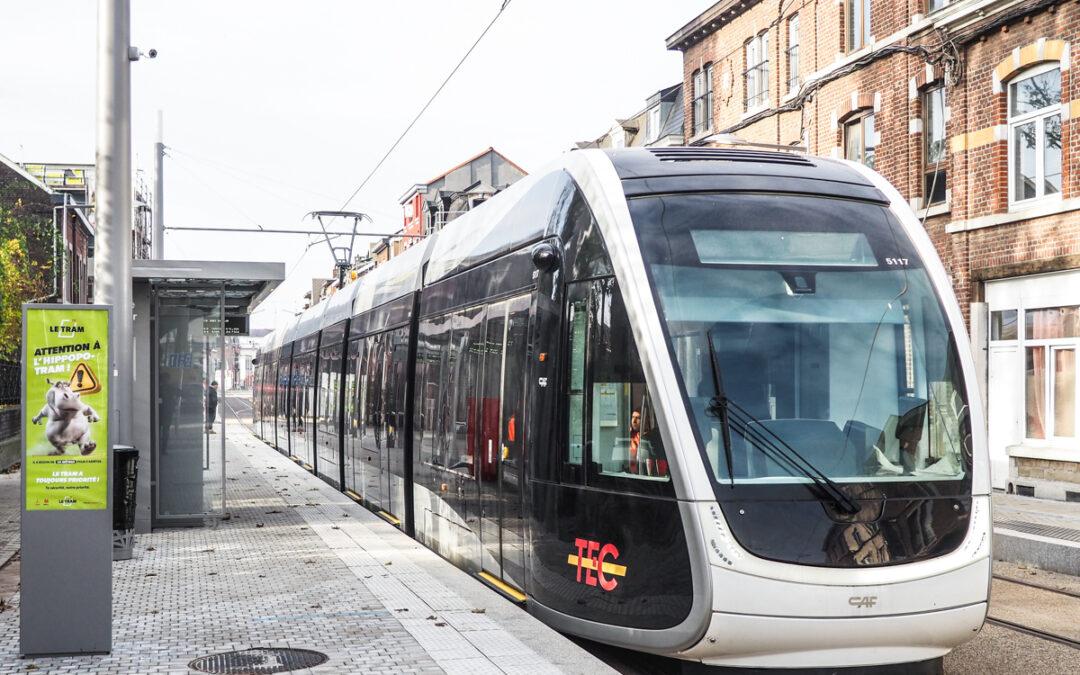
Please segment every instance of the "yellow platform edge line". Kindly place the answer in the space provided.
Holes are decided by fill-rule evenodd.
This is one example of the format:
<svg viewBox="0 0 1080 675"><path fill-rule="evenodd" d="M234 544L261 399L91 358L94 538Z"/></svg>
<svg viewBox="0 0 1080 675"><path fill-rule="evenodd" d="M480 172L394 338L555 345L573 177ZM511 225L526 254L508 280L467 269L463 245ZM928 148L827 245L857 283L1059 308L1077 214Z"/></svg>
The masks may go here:
<svg viewBox="0 0 1080 675"><path fill-rule="evenodd" d="M618 576L625 576L627 567L613 563L605 562L602 564L603 573ZM593 560L588 558L582 558L580 566L586 569L596 570L596 566ZM569 565L578 566L578 556L570 553L567 561Z"/></svg>
<svg viewBox="0 0 1080 675"><path fill-rule="evenodd" d="M397 518L387 512L379 510L381 511L377 511L377 515L378 515L388 522L396 526L400 525L401 521Z"/></svg>
<svg viewBox="0 0 1080 675"><path fill-rule="evenodd" d="M476 574L487 583L518 602L523 604L527 599L527 595L519 590L486 572L480 572Z"/></svg>
<svg viewBox="0 0 1080 675"><path fill-rule="evenodd" d="M344 493L352 499L357 502L361 502L363 501L360 495L351 490L345 490Z"/></svg>

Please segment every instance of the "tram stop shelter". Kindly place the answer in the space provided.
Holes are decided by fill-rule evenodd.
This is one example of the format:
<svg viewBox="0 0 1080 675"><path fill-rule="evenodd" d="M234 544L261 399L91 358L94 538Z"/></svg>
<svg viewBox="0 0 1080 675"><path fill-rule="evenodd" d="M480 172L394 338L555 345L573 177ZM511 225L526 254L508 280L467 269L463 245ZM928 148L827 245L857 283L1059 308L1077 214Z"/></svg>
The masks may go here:
<svg viewBox="0 0 1080 675"><path fill-rule="evenodd" d="M207 403L209 384L219 381L219 399L223 399L224 370L234 365L225 361L227 340L248 335L249 317L257 306L285 279L284 263L158 260L133 260L134 343L133 440L140 453L135 532L147 532L154 527L199 526L226 516L225 407L220 401L212 425Z"/></svg>

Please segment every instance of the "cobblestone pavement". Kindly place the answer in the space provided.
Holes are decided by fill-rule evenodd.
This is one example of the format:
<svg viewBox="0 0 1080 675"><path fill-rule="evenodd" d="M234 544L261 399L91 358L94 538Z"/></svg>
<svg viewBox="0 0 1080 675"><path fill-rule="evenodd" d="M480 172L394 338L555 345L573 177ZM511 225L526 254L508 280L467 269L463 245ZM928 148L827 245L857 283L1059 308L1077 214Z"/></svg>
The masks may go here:
<svg viewBox="0 0 1080 675"><path fill-rule="evenodd" d="M21 474L18 470L7 474L0 474L0 568L19 550L20 507L19 507Z"/></svg>
<svg viewBox="0 0 1080 675"><path fill-rule="evenodd" d="M240 425L230 424L227 469L230 519L214 527L157 531L137 538L134 560L114 564L113 653L104 656L18 659L18 596L13 609L0 614L0 673L141 673L188 672L187 664L198 656L253 647L294 647L322 651L331 659L310 673L532 673L606 669L582 651L571 656L572 667L547 661L505 629L471 595L468 601L425 570L450 565L246 433ZM566 640L515 607L515 622L528 621L525 628L550 640ZM503 605L507 602L490 592L485 597Z"/></svg>

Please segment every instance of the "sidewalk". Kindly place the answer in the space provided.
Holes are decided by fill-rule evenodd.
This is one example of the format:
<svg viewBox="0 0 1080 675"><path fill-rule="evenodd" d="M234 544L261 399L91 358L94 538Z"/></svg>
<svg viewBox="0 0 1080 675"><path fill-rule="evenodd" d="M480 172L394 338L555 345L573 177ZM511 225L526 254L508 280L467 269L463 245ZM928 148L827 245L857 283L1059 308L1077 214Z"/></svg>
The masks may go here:
<svg viewBox="0 0 1080 675"><path fill-rule="evenodd" d="M19 549L20 508L19 504L21 485L21 474L18 470L8 474L0 474L0 568L2 568Z"/></svg>
<svg viewBox="0 0 1080 675"><path fill-rule="evenodd" d="M327 663L306 673L480 673L611 672L605 665L571 642L257 440L239 424L229 423L227 448L228 504L232 518L215 528L163 530L138 537L134 560L114 563L113 652L108 656L18 659L18 596L13 608L0 614L0 673L55 673L188 673L187 663L198 657L255 647L287 647L316 650L329 656Z"/></svg>
<svg viewBox="0 0 1080 675"><path fill-rule="evenodd" d="M1000 493L994 493L993 498L994 532L993 551L994 559L1036 566L1043 569L1080 577L1080 503L1053 501Z"/></svg>

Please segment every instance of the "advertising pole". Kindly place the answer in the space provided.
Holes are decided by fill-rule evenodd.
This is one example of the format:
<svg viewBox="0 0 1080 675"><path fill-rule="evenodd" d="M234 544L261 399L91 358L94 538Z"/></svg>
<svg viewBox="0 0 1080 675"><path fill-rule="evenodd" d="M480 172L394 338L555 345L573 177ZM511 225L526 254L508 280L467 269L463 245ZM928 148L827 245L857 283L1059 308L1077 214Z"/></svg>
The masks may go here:
<svg viewBox="0 0 1080 675"><path fill-rule="evenodd" d="M111 650L112 618L112 509L110 431L113 422L109 365L115 351L109 341L111 308L99 305L23 304L23 349L21 406L22 422L20 619L20 654L25 656L106 653Z"/></svg>
<svg viewBox="0 0 1080 675"><path fill-rule="evenodd" d="M98 49L96 221L94 287L95 302L113 306L113 370L116 376L113 406L114 443L128 445L132 442L133 336L133 311L131 278L132 236L132 188L130 72L130 0L98 0Z"/></svg>

